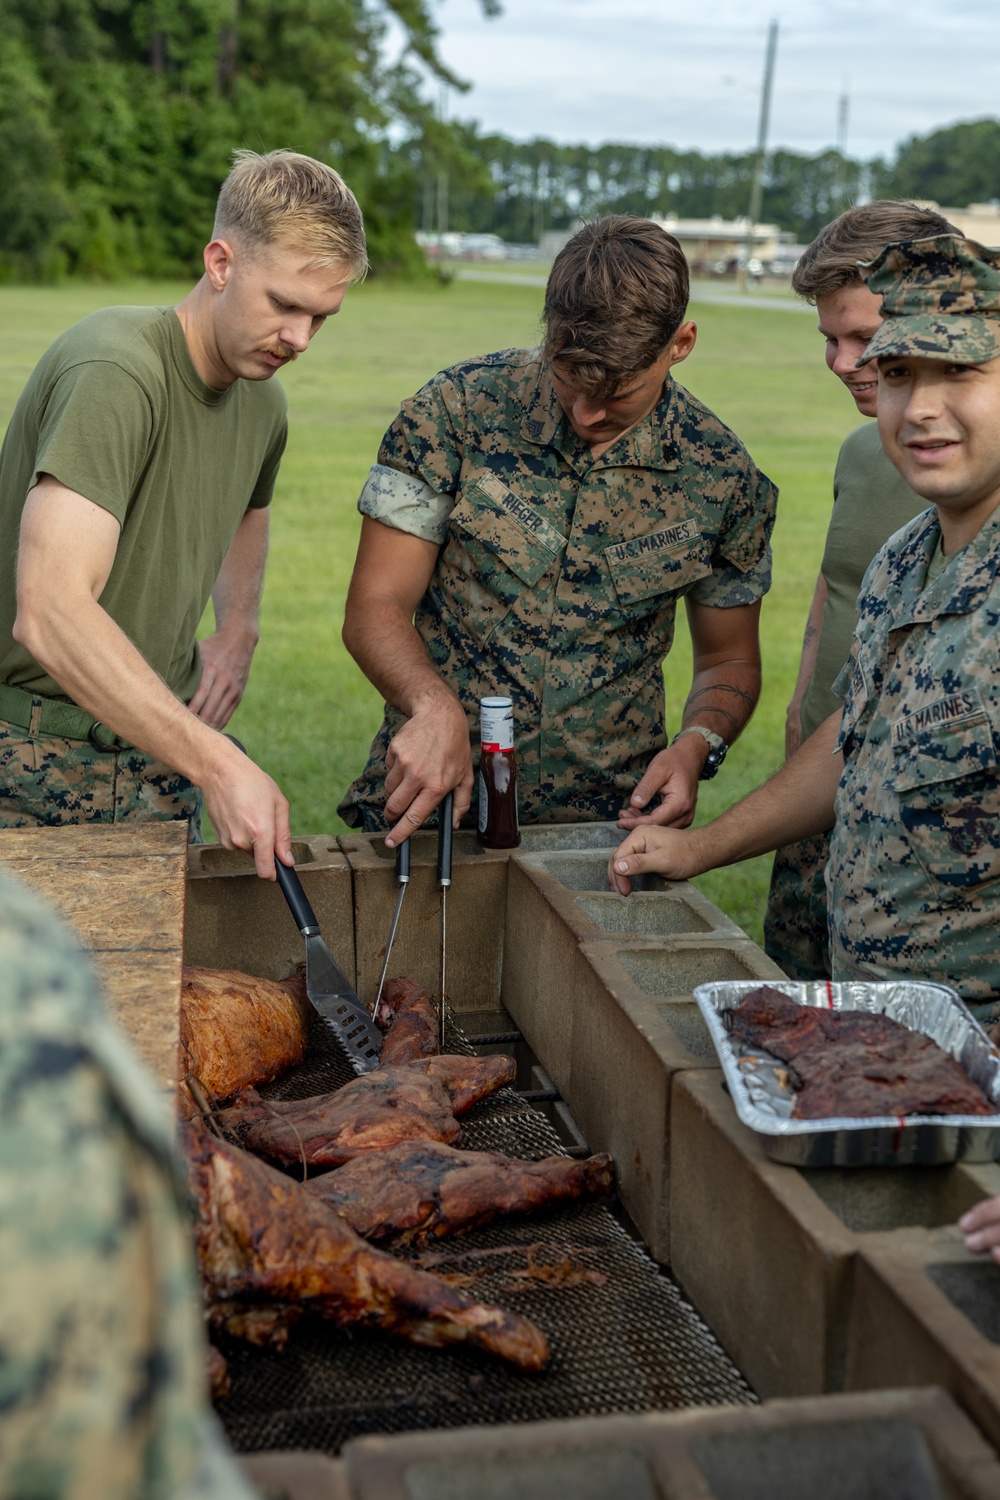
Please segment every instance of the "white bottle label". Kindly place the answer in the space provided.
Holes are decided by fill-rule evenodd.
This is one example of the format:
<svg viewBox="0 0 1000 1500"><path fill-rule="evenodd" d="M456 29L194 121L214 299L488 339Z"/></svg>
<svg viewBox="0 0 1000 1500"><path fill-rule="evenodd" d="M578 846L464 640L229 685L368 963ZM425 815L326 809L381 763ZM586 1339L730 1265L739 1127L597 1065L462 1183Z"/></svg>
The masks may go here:
<svg viewBox="0 0 1000 1500"><path fill-rule="evenodd" d="M511 751L514 745L512 700L509 698L493 697L481 699L480 721L482 750L487 751Z"/></svg>

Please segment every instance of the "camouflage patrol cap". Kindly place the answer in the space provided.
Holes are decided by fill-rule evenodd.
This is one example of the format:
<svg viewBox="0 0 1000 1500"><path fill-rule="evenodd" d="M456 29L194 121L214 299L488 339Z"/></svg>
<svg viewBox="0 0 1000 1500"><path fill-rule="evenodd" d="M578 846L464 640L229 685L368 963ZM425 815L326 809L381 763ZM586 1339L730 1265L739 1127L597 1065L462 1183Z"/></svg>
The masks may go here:
<svg viewBox="0 0 1000 1500"><path fill-rule="evenodd" d="M880 326L857 363L859 367L880 356L907 356L951 361L962 364L981 364L1000 356L1000 252L954 233L887 245L873 261L859 264L869 290L883 298Z"/></svg>

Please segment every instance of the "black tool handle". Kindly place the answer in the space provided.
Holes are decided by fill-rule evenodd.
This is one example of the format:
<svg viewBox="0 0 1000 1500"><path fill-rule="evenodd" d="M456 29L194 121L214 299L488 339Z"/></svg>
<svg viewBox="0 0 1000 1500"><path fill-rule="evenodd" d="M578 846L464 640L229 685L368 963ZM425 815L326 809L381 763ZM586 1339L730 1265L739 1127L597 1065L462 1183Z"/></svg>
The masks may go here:
<svg viewBox="0 0 1000 1500"><path fill-rule="evenodd" d="M300 933L307 935L320 932L317 919L305 892L296 869L285 865L276 858L275 863L277 881L289 907Z"/></svg>
<svg viewBox="0 0 1000 1500"><path fill-rule="evenodd" d="M447 886L451 885L453 830L452 826L454 791L448 791L439 806L438 843L437 872L439 885Z"/></svg>
<svg viewBox="0 0 1000 1500"><path fill-rule="evenodd" d="M306 895L297 872L294 868L286 866L275 856L276 878L299 930L304 935L309 931L318 933L319 929L315 914ZM244 745L232 733L226 736L243 754L248 754Z"/></svg>
<svg viewBox="0 0 1000 1500"><path fill-rule="evenodd" d="M410 842L408 836L397 847L395 864L396 878L399 885L404 885L410 880Z"/></svg>

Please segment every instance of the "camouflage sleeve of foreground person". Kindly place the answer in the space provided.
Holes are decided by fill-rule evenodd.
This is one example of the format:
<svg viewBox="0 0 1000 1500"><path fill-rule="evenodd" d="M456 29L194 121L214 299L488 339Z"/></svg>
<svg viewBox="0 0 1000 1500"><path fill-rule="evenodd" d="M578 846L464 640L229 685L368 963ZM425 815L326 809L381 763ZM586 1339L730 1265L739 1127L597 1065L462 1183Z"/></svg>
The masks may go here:
<svg viewBox="0 0 1000 1500"><path fill-rule="evenodd" d="M0 1391L0 1494L64 1500L253 1500L254 1493L239 1473L207 1403L203 1328L181 1181L172 1154L168 1121L154 1084L133 1059L103 1013L88 963L67 932L33 896L0 875L0 1266Z"/></svg>

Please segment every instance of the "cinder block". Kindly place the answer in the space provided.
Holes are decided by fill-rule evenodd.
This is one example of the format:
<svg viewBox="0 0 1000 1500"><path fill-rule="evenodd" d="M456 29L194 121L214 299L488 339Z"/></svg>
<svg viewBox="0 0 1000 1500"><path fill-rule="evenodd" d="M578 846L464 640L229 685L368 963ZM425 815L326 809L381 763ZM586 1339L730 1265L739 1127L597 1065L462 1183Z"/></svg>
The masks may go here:
<svg viewBox="0 0 1000 1500"><path fill-rule="evenodd" d="M589 1500L799 1500L958 1500L999 1500L1000 1464L984 1439L943 1391L933 1389L771 1402L761 1406L595 1418L354 1439L343 1448L342 1461L351 1500L552 1500L552 1496Z"/></svg>
<svg viewBox="0 0 1000 1500"><path fill-rule="evenodd" d="M449 1002L456 1013L495 1010L499 999L504 946L504 915L509 851L484 850L470 831L458 831L453 838L452 884L446 898L447 954L446 984ZM358 994L368 1005L374 1001L399 889L395 874L395 853L384 845L384 835L343 835L337 840L353 875ZM391 956L391 976L409 975L433 995L438 994L440 975L440 889L437 877L437 834L433 830L411 836L410 875Z"/></svg>
<svg viewBox="0 0 1000 1500"><path fill-rule="evenodd" d="M851 1313L854 1257L865 1244L902 1225L922 1223L948 1224L985 1196L1000 1191L1000 1172L995 1165L971 1166L801 1170L770 1161L755 1133L740 1123L718 1072L685 1071L673 1083L670 1130L670 1258L675 1275L756 1391L763 1396L817 1393L842 1388L848 1324ZM928 1372L918 1383L933 1383L936 1377ZM887 1374L884 1384L901 1383Z"/></svg>
<svg viewBox="0 0 1000 1500"><path fill-rule="evenodd" d="M858 1254L847 1341L846 1386L853 1390L935 1383L949 1391L996 1446L1000 1444L1000 1267L988 1259L967 1254L956 1227L932 1229L910 1229L867 1237Z"/></svg>
<svg viewBox="0 0 1000 1500"><path fill-rule="evenodd" d="M228 851L215 844L189 847L184 935L184 960L188 963L238 969L269 978L284 978L304 956L304 943L277 884L258 879L250 855L241 851ZM347 862L330 836L318 835L293 840L293 851L303 888L316 914L324 939L345 973L353 982L356 973L351 875Z"/></svg>

